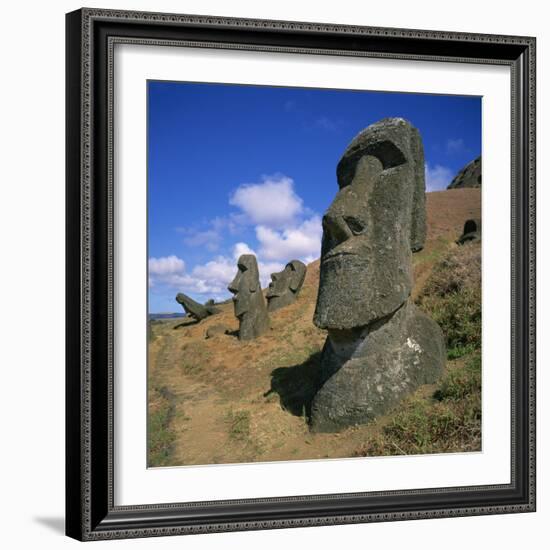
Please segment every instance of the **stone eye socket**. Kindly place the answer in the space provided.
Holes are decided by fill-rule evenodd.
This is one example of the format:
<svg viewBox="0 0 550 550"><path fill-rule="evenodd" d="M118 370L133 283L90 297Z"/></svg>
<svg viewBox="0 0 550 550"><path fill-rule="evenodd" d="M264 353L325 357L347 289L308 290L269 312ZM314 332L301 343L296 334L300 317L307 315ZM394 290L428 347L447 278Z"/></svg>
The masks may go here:
<svg viewBox="0 0 550 550"><path fill-rule="evenodd" d="M243 272L247 271L247 267L241 264L240 266L239 264L239 270L240 268L241 272Z"/></svg>
<svg viewBox="0 0 550 550"><path fill-rule="evenodd" d="M366 228L364 224L356 218L352 216L345 216L344 219L346 223L353 235L360 235L364 232Z"/></svg>

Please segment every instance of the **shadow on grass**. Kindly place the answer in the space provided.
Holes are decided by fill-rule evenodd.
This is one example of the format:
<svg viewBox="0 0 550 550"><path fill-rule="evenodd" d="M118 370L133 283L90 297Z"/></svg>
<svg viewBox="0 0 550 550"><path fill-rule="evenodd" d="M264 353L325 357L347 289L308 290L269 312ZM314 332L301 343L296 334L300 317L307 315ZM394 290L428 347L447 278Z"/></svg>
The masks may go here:
<svg viewBox="0 0 550 550"><path fill-rule="evenodd" d="M199 321L193 318L183 318L186 319L182 322L174 326L173 329L175 330L189 326L194 325L199 323Z"/></svg>
<svg viewBox="0 0 550 550"><path fill-rule="evenodd" d="M322 385L321 370L321 352L316 352L310 356L307 360L297 365L286 367L281 367L274 369L271 373L271 389L264 394L265 398L274 392L279 395L281 407L296 416L304 416L309 420L311 411L311 404L316 393Z"/></svg>

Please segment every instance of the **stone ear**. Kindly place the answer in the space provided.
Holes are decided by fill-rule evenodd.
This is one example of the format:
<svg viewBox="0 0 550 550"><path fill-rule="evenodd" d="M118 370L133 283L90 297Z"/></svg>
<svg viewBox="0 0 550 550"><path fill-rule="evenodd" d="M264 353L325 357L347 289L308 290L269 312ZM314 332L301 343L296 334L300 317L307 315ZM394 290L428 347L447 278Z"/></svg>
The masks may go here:
<svg viewBox="0 0 550 550"><path fill-rule="evenodd" d="M254 258L254 262L253 266L251 266L249 275L250 279L249 289L252 294L262 288L259 281L259 273L255 257Z"/></svg>
<svg viewBox="0 0 550 550"><path fill-rule="evenodd" d="M303 283L305 276L306 271L304 266L297 262L295 262L299 265L293 265L293 271L291 279L289 285L290 290L294 292L298 291L301 287Z"/></svg>
<svg viewBox="0 0 550 550"><path fill-rule="evenodd" d="M421 251L424 246L426 237L425 178L424 152L421 138L417 129L413 129L411 140L411 148L412 158L416 160L413 176L414 180L413 195L411 213L410 240L410 247L413 252Z"/></svg>

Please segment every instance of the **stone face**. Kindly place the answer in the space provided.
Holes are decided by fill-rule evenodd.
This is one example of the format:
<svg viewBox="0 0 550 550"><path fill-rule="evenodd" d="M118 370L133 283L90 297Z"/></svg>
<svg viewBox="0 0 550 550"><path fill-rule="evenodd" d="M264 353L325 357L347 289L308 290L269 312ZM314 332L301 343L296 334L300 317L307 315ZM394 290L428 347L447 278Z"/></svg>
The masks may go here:
<svg viewBox="0 0 550 550"><path fill-rule="evenodd" d="M270 324L265 301L261 288L259 280L259 273L256 258L253 254L244 254L239 257L237 265L238 269L237 273L234 279L228 287L229 291L234 294L233 300L234 304L234 312L240 323L239 328L239 340L249 340L258 337L269 329Z"/></svg>
<svg viewBox="0 0 550 550"><path fill-rule="evenodd" d="M461 169L446 189L471 188L479 188L482 184L482 164L481 155Z"/></svg>
<svg viewBox="0 0 550 550"><path fill-rule="evenodd" d="M425 236L424 160L418 131L402 119L385 119L367 128L354 139L338 164L337 172L340 189L323 218L323 233L320 272L320 285L314 320L317 327L329 329L345 329L365 325L395 311L411 293L412 283L411 250L423 248Z"/></svg>
<svg viewBox="0 0 550 550"><path fill-rule="evenodd" d="M463 233L456 242L460 245L464 244L471 241L477 241L481 240L481 219L470 219L465 222Z"/></svg>
<svg viewBox="0 0 550 550"><path fill-rule="evenodd" d="M329 330L321 365L324 384L313 400L311 419L312 429L319 431L335 431L351 425L367 422L386 411L421 384L434 382L440 375L445 359L443 335L437 324L420 312L409 299L413 283L411 255L424 246L426 231L424 163L423 147L418 130L403 119L385 119L364 129L349 145L337 167L339 191L323 218L323 236L320 269L320 284L314 319L316 326Z"/></svg>
<svg viewBox="0 0 550 550"><path fill-rule="evenodd" d="M269 286L267 294L268 306L268 311L273 312L294 302L303 284L307 269L306 265L298 260L291 260L285 267L283 271L271 274L272 281Z"/></svg>
<svg viewBox="0 0 550 550"><path fill-rule="evenodd" d="M198 321L202 320L209 316L221 312L218 308L214 307L213 303L206 302L205 306L195 301L183 293L178 293L175 300L182 306L187 314Z"/></svg>

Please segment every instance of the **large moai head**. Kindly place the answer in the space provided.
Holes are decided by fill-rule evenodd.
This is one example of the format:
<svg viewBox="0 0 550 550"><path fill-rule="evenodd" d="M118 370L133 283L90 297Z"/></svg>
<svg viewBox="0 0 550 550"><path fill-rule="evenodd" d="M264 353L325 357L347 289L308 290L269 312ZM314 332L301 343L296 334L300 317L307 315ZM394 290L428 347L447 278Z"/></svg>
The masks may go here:
<svg viewBox="0 0 550 550"><path fill-rule="evenodd" d="M233 300L234 304L234 314L240 320L239 339L244 340L254 338L264 332L269 328L269 320L266 306L259 279L259 274L256 257L250 254L244 254L239 257L237 264L238 270L235 277L228 287L229 291L234 294Z"/></svg>
<svg viewBox="0 0 550 550"><path fill-rule="evenodd" d="M305 264L298 260L293 260L286 264L285 268L280 272L271 274L272 281L269 285L267 294L268 306L268 311L272 312L293 303L303 284L307 268Z"/></svg>
<svg viewBox="0 0 550 550"><path fill-rule="evenodd" d="M426 232L424 155L419 131L401 117L382 120L368 127L356 136L345 151L337 167L339 191L323 218L323 233L320 272L320 283L314 321L318 327L328 329L348 329L367 325L396 311L409 297L413 284L411 260L411 252L423 248Z"/></svg>

